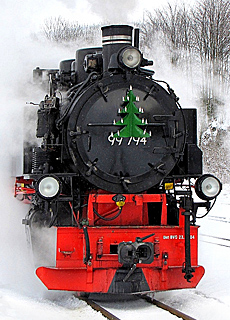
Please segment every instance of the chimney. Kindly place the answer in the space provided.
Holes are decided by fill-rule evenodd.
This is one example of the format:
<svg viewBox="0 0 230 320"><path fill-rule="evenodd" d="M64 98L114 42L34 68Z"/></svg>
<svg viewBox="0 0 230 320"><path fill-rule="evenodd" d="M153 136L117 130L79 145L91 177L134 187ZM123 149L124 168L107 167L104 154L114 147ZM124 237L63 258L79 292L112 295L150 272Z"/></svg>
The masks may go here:
<svg viewBox="0 0 230 320"><path fill-rule="evenodd" d="M103 52L102 50L103 58L103 71L107 71L111 56L118 53L121 49L127 46L132 46L132 33L133 27L126 25L113 25L109 26L105 26L101 28L102 30L102 40Z"/></svg>

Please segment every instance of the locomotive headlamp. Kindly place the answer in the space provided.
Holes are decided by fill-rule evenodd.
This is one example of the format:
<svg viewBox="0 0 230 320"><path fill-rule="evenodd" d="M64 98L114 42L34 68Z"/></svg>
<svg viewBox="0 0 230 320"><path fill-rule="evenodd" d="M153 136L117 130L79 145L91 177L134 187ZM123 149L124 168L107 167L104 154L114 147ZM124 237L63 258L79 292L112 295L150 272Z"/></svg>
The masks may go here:
<svg viewBox="0 0 230 320"><path fill-rule="evenodd" d="M119 55L119 62L126 67L132 69L136 68L141 63L142 59L141 53L140 52L137 48L133 47L127 47L123 49L122 50Z"/></svg>
<svg viewBox="0 0 230 320"><path fill-rule="evenodd" d="M58 178L54 176L44 176L46 177L42 177L38 182L38 189L37 187L38 193L42 198L50 200L54 198L59 194L60 188L60 182Z"/></svg>
<svg viewBox="0 0 230 320"><path fill-rule="evenodd" d="M202 176L196 181L195 188L196 193L200 199L205 200L211 200L218 196L222 188L222 184L221 183L215 176L207 174L206 174Z"/></svg>

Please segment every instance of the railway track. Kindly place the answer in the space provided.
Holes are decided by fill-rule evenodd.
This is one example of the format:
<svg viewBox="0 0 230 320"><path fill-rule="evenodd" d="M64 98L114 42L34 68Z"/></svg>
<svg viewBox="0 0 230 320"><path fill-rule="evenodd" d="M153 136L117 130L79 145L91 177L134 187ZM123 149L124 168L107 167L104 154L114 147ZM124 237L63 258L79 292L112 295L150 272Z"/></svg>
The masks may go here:
<svg viewBox="0 0 230 320"><path fill-rule="evenodd" d="M209 243L215 245L226 247L230 248L230 239L227 238L214 236L210 235L200 234L201 238L202 236L201 241L204 242ZM209 239L213 240L214 241L209 241Z"/></svg>
<svg viewBox="0 0 230 320"><path fill-rule="evenodd" d="M95 310L101 312L103 316L110 320L121 320L121 319L117 317L101 306L93 300L92 300L88 298L83 297L79 297L79 299L84 301L91 307Z"/></svg>
<svg viewBox="0 0 230 320"><path fill-rule="evenodd" d="M230 223L230 220L225 217L213 216L209 216L208 219L211 220L224 223Z"/></svg>
<svg viewBox="0 0 230 320"><path fill-rule="evenodd" d="M139 298L144 300L153 305L157 306L157 307L169 312L170 313L184 320L196 320L196 319L191 317L172 307L161 302L146 295L142 296L139 297ZM101 312L103 316L110 320L122 320L107 310L99 304L93 300L88 298L82 297L80 297L78 298L84 301L95 310Z"/></svg>
<svg viewBox="0 0 230 320"><path fill-rule="evenodd" d="M180 311L161 302L148 296L143 296L141 298L154 305L169 312L174 315L184 320L197 320L194 318L190 317L190 316L185 314Z"/></svg>

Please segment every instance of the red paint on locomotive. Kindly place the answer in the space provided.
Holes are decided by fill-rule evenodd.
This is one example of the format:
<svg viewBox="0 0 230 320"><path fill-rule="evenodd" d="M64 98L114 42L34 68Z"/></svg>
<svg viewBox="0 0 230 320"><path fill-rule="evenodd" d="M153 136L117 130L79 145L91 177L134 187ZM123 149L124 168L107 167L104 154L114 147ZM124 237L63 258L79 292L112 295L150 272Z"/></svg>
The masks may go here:
<svg viewBox="0 0 230 320"><path fill-rule="evenodd" d="M52 290L64 290L90 292L99 292L104 293L111 292L110 288L116 272L122 265L118 260L118 254L113 252L120 242L135 242L136 237L144 237L150 234L155 233L150 239L154 246L154 259L152 263L147 265L138 262L137 267L142 270L150 291L179 289L182 288L195 288L204 274L204 268L198 265L198 226L191 226L191 264L195 271L191 282L187 282L181 270L184 262L184 253L185 249L184 234L184 221L183 210L180 208L180 217L178 226L173 226L167 225L167 206L165 194L141 194L137 195L131 194L125 195L127 203L120 217L119 224L115 223L109 227L104 220L98 221L96 216L93 212L93 207L95 203L99 204L98 211L102 209L102 204L107 208L114 206L113 195L109 194L89 194L88 217L90 227L88 229L90 245L90 259L85 265L84 262L86 248L83 230L78 228L68 227L57 227L56 266L51 268L45 267L41 267L36 270L36 274L47 287ZM162 202L161 226L149 226L146 205L149 202ZM138 222L135 226L134 221Z"/></svg>

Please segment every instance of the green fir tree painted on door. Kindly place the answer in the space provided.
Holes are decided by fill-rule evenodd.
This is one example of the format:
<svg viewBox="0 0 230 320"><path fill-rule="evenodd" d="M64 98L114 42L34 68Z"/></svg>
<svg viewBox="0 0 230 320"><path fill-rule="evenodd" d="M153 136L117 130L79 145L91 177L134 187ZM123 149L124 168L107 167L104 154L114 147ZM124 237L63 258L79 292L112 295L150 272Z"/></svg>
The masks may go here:
<svg viewBox="0 0 230 320"><path fill-rule="evenodd" d="M120 126L124 126L122 129L113 135L116 138L131 138L129 137L138 138L145 138L150 137L150 134L145 131L147 130L143 130L138 126L146 126L148 122L143 119L141 119L136 115L141 114L143 114L143 109L139 109L135 106L134 102L138 101L137 100L137 97L133 94L132 87L130 87L130 89L125 98L125 102L127 102L126 106L120 111L119 110L119 114L127 114L123 118L114 124Z"/></svg>

